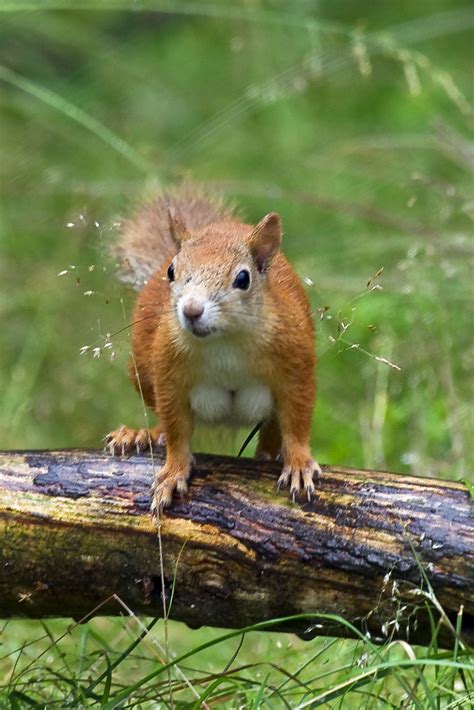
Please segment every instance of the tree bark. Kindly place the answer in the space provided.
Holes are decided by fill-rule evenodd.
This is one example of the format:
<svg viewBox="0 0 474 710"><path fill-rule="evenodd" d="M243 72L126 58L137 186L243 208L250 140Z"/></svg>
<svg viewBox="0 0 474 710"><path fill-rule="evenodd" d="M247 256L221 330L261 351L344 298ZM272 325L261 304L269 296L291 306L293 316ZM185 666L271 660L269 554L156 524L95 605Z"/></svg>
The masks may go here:
<svg viewBox="0 0 474 710"><path fill-rule="evenodd" d="M312 502L302 499L293 503L287 491L276 492L279 464L219 456L197 455L189 494L162 514L160 523L164 575L162 583L157 527L149 516L150 492L153 469L162 463L161 455L113 458L101 451L0 452L0 617L86 617L92 613L114 615L123 613L125 605L138 615L163 616L163 588L170 617L196 627L203 625L240 628L260 621L300 614L339 614L377 642L391 636L425 644L431 640L430 614L440 619L433 593L444 611L437 642L448 647L453 641L452 624L462 608L464 640L474 643L474 504L465 485L421 477L325 466ZM334 620L317 617L283 622L278 629L294 631L306 638L319 634L349 636L351 631Z"/></svg>

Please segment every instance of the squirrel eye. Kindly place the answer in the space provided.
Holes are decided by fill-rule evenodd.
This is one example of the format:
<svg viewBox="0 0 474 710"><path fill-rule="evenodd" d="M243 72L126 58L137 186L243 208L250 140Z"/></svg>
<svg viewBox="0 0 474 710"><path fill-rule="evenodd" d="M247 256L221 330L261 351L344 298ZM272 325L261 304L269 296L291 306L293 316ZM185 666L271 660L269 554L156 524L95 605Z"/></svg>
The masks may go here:
<svg viewBox="0 0 474 710"><path fill-rule="evenodd" d="M237 275L234 281L233 286L234 288L238 288L242 290L248 290L250 283L250 273L246 270L241 270Z"/></svg>
<svg viewBox="0 0 474 710"><path fill-rule="evenodd" d="M173 282L175 277L174 274L174 268L173 264L170 264L167 271L167 275L170 282Z"/></svg>

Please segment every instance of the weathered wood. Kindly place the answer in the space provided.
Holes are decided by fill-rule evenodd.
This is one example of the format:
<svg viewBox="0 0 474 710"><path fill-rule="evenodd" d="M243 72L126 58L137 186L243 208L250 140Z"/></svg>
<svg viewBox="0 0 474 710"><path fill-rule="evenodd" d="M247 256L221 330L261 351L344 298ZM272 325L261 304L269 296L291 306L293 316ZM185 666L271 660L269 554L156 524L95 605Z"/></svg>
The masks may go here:
<svg viewBox="0 0 474 710"><path fill-rule="evenodd" d="M415 605L427 606L425 596L416 590L428 591L427 579L451 621L463 606L463 632L468 643L474 641L474 520L472 500L463 484L380 472L326 467L313 500L292 502L287 491L274 490L280 467L276 464L224 457L197 455L189 496L175 502L161 519L165 590L168 600L176 580L170 616L194 627L202 625L240 627L262 620L308 612L340 614L374 638L405 638L422 643L432 638L425 607L412 614ZM85 616L114 593L137 614L163 615L157 530L149 515L149 491L153 468L162 460L141 456L113 458L99 451L1 452L0 456L0 617ZM325 619L287 624L284 628L306 635L348 635L347 629ZM99 614L118 614L124 611L115 598L100 607ZM440 643L453 642L446 623L440 630Z"/></svg>

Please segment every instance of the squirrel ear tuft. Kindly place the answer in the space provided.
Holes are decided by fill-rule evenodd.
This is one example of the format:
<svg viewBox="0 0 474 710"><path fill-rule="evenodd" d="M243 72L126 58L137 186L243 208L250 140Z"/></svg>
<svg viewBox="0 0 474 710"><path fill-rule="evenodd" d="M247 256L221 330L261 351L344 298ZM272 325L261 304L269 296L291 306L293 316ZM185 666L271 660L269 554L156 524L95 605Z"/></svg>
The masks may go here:
<svg viewBox="0 0 474 710"><path fill-rule="evenodd" d="M174 207L168 206L168 212L169 226L171 235L178 247L187 239L191 236L183 220Z"/></svg>
<svg viewBox="0 0 474 710"><path fill-rule="evenodd" d="M281 221L278 213L274 212L268 214L259 222L250 235L247 242L249 248L256 262L259 271L264 272L270 263L271 260L278 250L281 242Z"/></svg>

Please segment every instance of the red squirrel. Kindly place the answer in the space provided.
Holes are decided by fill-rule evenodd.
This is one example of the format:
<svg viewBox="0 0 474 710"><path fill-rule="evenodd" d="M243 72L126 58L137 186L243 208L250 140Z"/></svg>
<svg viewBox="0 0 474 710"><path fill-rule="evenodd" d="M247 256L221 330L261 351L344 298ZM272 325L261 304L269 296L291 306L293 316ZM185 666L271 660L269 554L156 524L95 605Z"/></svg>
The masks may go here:
<svg viewBox="0 0 474 710"><path fill-rule="evenodd" d="M159 417L159 427L138 430L122 426L105 437L106 446L113 454L124 454L166 444L166 461L157 474L153 486L152 512L156 514L171 503L173 492L186 493L192 465L191 438L195 421L247 427L261 422L256 457L270 459L281 457L283 467L277 486L289 486L293 498L303 489L309 500L314 490L313 476L322 470L311 454L309 442L315 391L314 327L309 302L300 281L279 248L282 234L280 216L272 211L255 226L240 221L217 197L203 195L194 189L184 188L161 196L138 210L134 217L126 223L121 238L114 251L123 268L122 278L141 289L134 309L131 339L133 348L128 372L137 390Z"/></svg>

